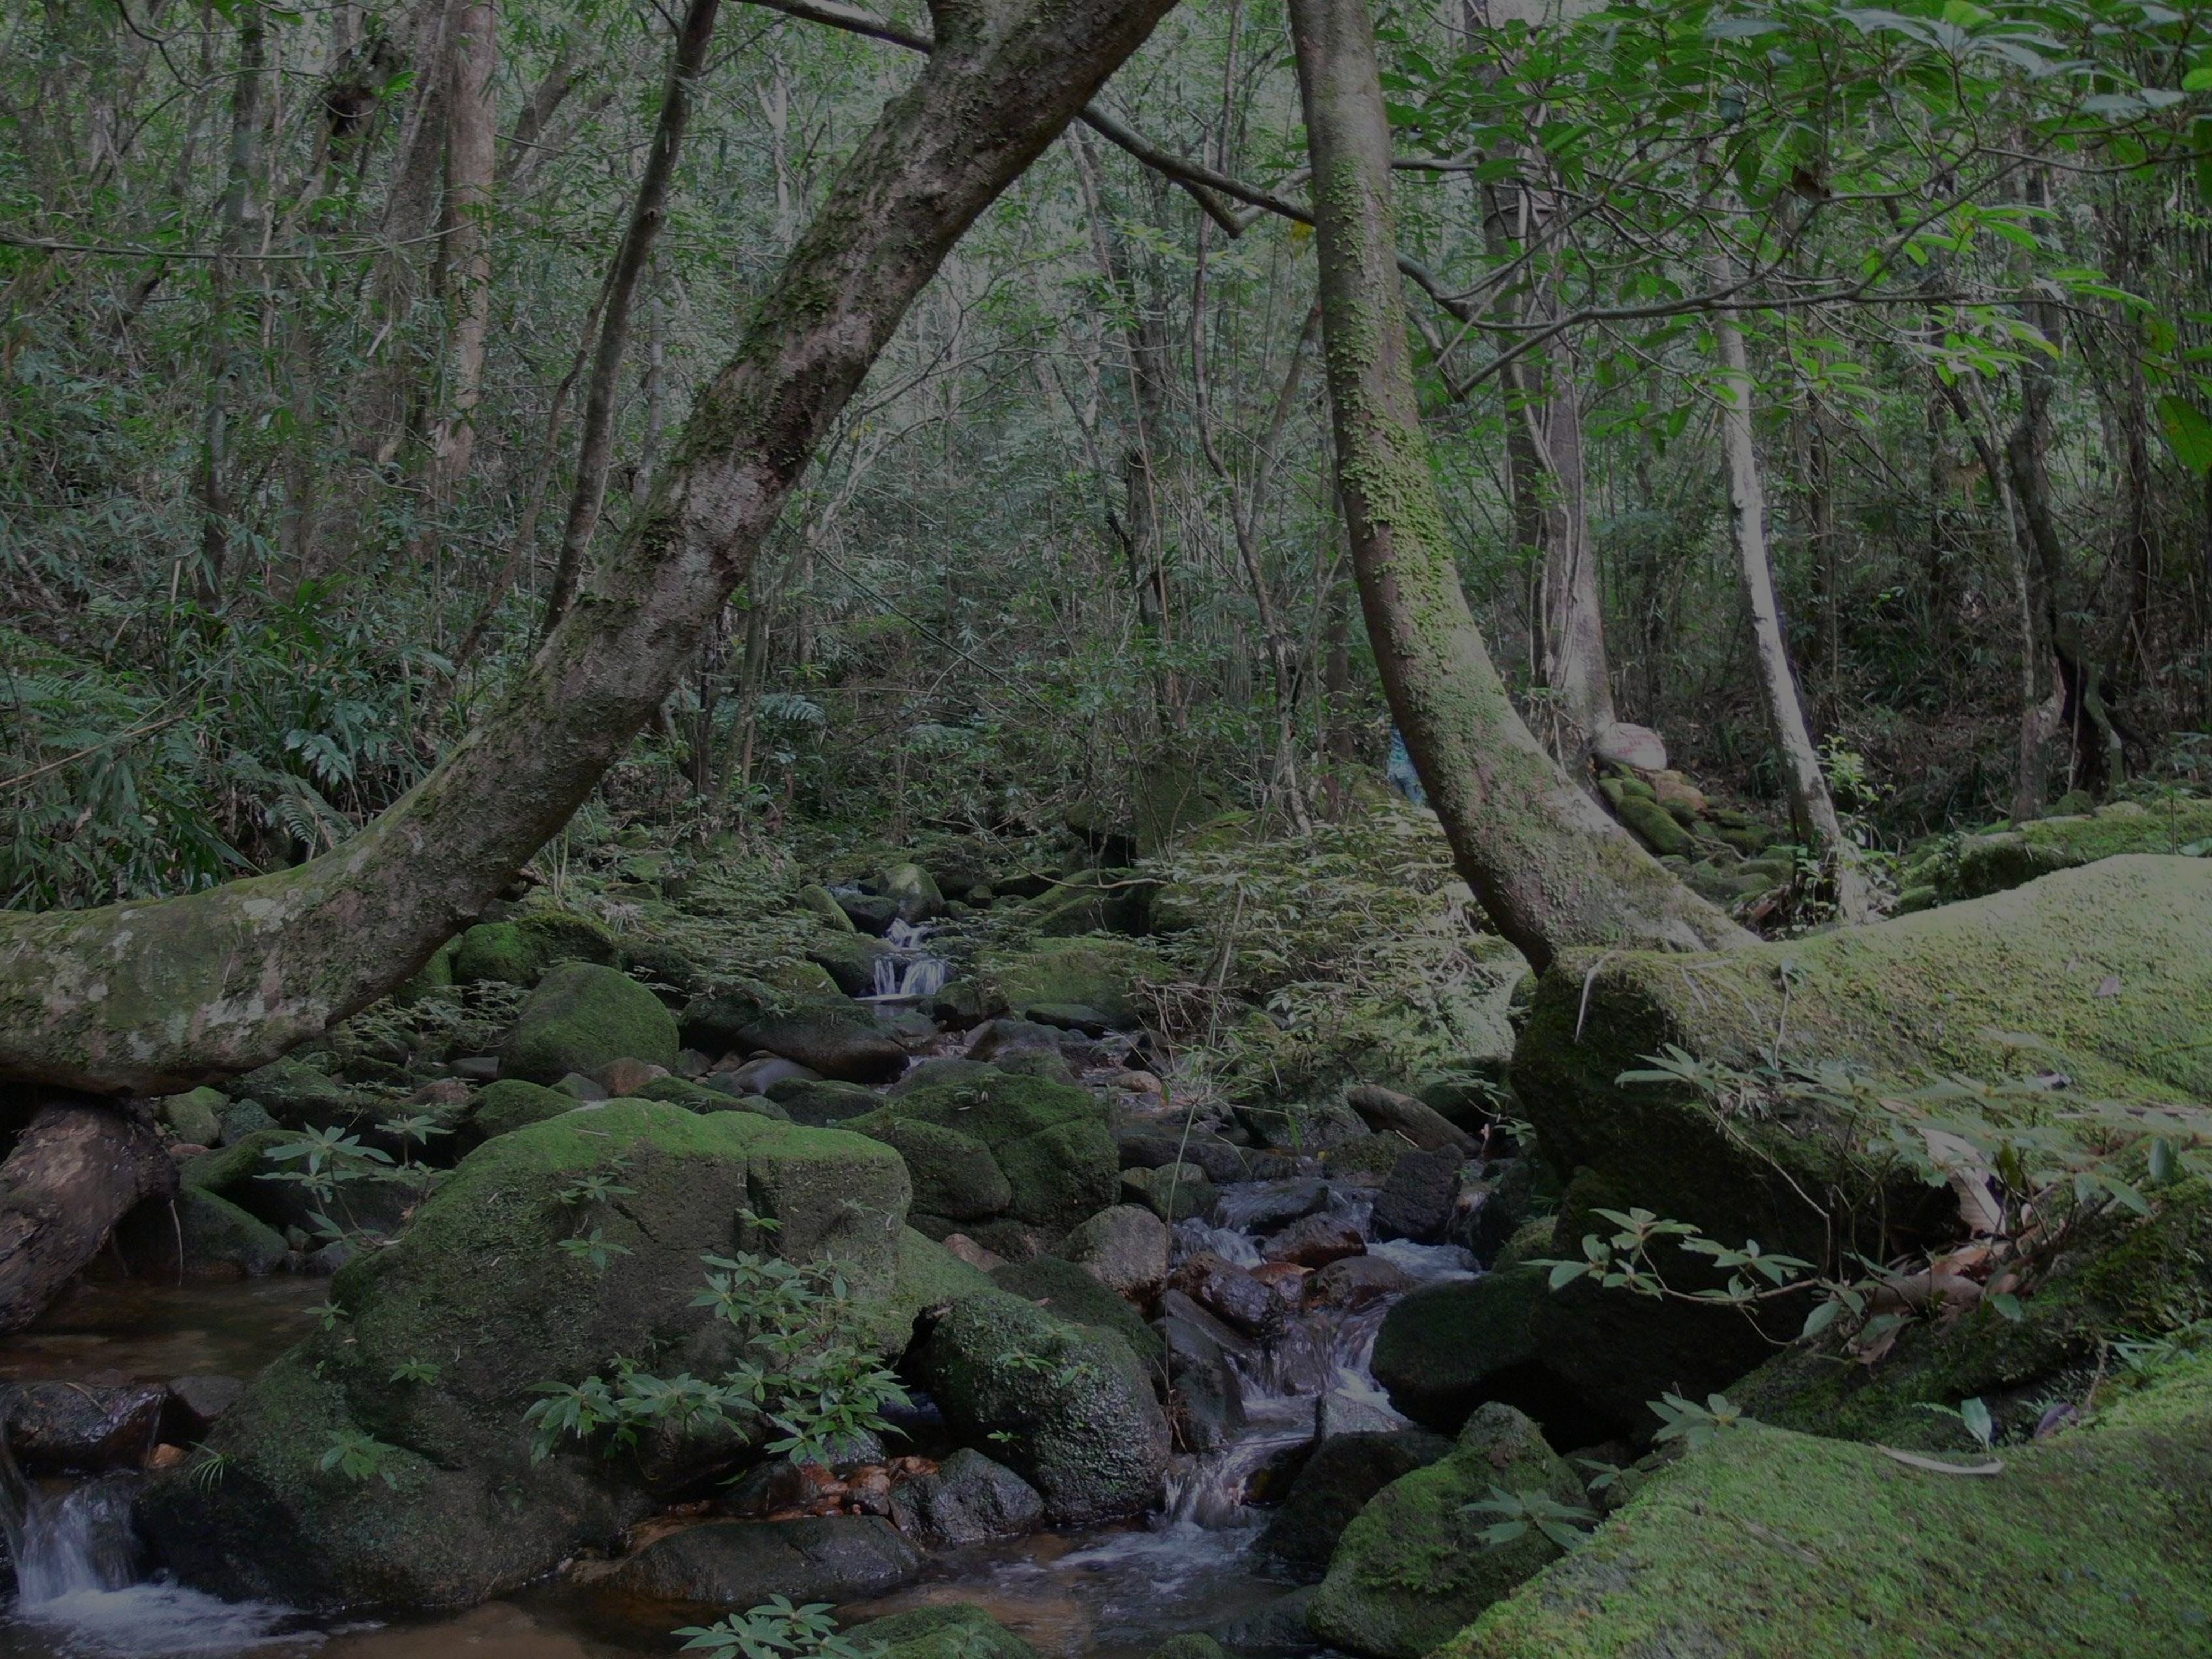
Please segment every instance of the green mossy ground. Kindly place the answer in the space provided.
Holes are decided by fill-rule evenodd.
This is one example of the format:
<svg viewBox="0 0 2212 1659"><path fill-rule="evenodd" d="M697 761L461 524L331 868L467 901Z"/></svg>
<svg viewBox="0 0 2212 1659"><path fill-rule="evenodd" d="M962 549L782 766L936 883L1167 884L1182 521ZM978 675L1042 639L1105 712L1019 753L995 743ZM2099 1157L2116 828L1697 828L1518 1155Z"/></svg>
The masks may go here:
<svg viewBox="0 0 2212 1659"><path fill-rule="evenodd" d="M2154 803L2114 802L2094 813L2033 820L2013 830L1963 837L1907 860L1904 872L1905 908L1915 909L2008 890L2046 874L2120 855L2136 854L2173 854L2212 837L2212 800L2172 798Z"/></svg>
<svg viewBox="0 0 2212 1659"><path fill-rule="evenodd" d="M2212 1364L2202 1359L2164 1382L2120 1401L2095 1425L1996 1453L2003 1471L1992 1478L1948 1475L1904 1466L1875 1448L1753 1425L1726 1432L1651 1479L1583 1550L1553 1566L1439 1650L1439 1659L2165 1659L2212 1648Z"/></svg>
<svg viewBox="0 0 2212 1659"><path fill-rule="evenodd" d="M967 1603L927 1607L871 1621L854 1629L854 1635L862 1644L880 1647L884 1659L1037 1659L1036 1650L1000 1625L981 1608Z"/></svg>
<svg viewBox="0 0 2212 1659"><path fill-rule="evenodd" d="M1143 1012L1138 994L1143 983L1161 979L1168 971L1156 951L1133 940L1092 937L1041 940L1027 951L985 957L979 965L1014 1012L1021 1014L1039 1005L1080 1005L1095 1010L1117 1026L1133 1025Z"/></svg>

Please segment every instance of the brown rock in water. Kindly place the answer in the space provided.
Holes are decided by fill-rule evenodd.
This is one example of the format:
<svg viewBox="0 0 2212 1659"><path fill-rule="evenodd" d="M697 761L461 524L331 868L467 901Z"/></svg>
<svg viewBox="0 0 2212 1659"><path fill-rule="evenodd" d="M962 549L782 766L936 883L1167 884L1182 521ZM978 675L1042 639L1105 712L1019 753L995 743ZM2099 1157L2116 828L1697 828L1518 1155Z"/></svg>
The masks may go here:
<svg viewBox="0 0 2212 1659"><path fill-rule="evenodd" d="M1174 1287L1232 1328L1251 1336L1264 1336L1280 1328L1285 1317L1285 1306L1279 1294L1248 1271L1213 1254L1202 1254L1191 1257L1177 1268L1170 1281Z"/></svg>
<svg viewBox="0 0 2212 1659"><path fill-rule="evenodd" d="M1412 1275L1383 1257L1370 1255L1340 1259L1314 1273L1307 1281L1307 1293L1313 1305L1355 1310L1411 1289L1415 1282Z"/></svg>
<svg viewBox="0 0 2212 1659"><path fill-rule="evenodd" d="M1310 1270L1289 1262L1265 1262L1250 1270L1252 1277L1268 1286L1291 1312L1304 1307Z"/></svg>
<svg viewBox="0 0 2212 1659"><path fill-rule="evenodd" d="M1317 1215L1306 1218L1263 1242L1262 1255L1270 1262L1285 1262L1316 1269L1344 1258L1365 1255L1367 1245L1357 1228L1337 1217Z"/></svg>
<svg viewBox="0 0 2212 1659"><path fill-rule="evenodd" d="M72 1382L48 1382L24 1384L4 1406L5 1441L26 1472L36 1474L140 1468L155 1448L169 1391L162 1385L91 1386Z"/></svg>
<svg viewBox="0 0 2212 1659"><path fill-rule="evenodd" d="M600 1069L596 1079L613 1097L619 1097L633 1095L655 1079L670 1075L666 1067L633 1058L624 1057L612 1060Z"/></svg>

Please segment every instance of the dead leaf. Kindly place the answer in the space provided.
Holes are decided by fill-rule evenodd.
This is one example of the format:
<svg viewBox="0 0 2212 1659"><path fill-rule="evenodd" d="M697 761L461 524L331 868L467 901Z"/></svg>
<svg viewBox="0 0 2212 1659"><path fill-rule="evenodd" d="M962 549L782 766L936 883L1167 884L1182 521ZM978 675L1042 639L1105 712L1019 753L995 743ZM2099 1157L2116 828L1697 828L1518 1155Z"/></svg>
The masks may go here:
<svg viewBox="0 0 2212 1659"><path fill-rule="evenodd" d="M2005 1466L2001 1460L1992 1460L1988 1463L1978 1465L1959 1465L1878 1444L1875 1449L1896 1462L1917 1469L1950 1475L1972 1476L1995 1476L2002 1474Z"/></svg>
<svg viewBox="0 0 2212 1659"><path fill-rule="evenodd" d="M1972 1233L1984 1237L2000 1232L2002 1225L2002 1208L1996 1198L1992 1173L1972 1144L1958 1135L1925 1127L1921 1130L1931 1160L1946 1176L1958 1198L1962 1218Z"/></svg>
<svg viewBox="0 0 2212 1659"><path fill-rule="evenodd" d="M2103 999L2117 998L2120 994L2121 981L2118 975L2108 975L2100 983L2094 994L2097 998Z"/></svg>

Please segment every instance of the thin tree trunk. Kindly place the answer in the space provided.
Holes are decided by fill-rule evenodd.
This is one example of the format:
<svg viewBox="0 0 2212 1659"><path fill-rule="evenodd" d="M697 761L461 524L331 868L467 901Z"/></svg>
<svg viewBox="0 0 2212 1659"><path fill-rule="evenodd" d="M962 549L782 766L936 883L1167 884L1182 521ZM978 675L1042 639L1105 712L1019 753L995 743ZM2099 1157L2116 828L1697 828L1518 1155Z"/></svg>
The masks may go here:
<svg viewBox="0 0 2212 1659"><path fill-rule="evenodd" d="M401 800L344 846L298 867L173 899L79 912L0 913L0 1078L112 1091L165 1092L264 1065L393 988L477 915L574 811L665 697L752 561L817 446L947 252L976 216L1042 153L1169 8L1166 0L943 0L932 56L914 84L889 104L769 289L750 307L737 354L700 394L653 497L506 702Z"/></svg>
<svg viewBox="0 0 2212 1659"><path fill-rule="evenodd" d="M452 316L445 365L447 388L443 413L433 434L427 495L428 514L441 514L471 466L475 434L475 412L480 399L492 299L490 243L487 223L493 198L496 149L495 105L492 81L498 64L497 10L491 0L467 0L453 21L458 35L449 57L451 85L447 100L443 252L453 282L448 298Z"/></svg>
<svg viewBox="0 0 2212 1659"><path fill-rule="evenodd" d="M667 198L688 118L696 81L703 70L719 11L719 0L690 0L678 31L653 142L610 278L599 344L586 393L573 491L540 631L548 634L558 624L573 599L605 502L617 400L635 292L665 216Z"/></svg>
<svg viewBox="0 0 2212 1659"><path fill-rule="evenodd" d="M1761 690L1796 835L1821 860L1834 884L1838 913L1853 926L1872 919L1875 909L1858 850L1842 830L1805 717L1780 618L1766 532L1765 495L1752 423L1753 389L1743 337L1731 313L1713 313L1712 322L1721 361L1722 432L1726 461L1731 534L1752 631ZM1714 288L1728 286L1729 273L1716 261L1710 275Z"/></svg>
<svg viewBox="0 0 2212 1659"><path fill-rule="evenodd" d="M461 0L421 0L415 16L411 67L414 94L402 125L397 162L387 190L381 228L382 246L372 278L371 318L377 328L368 354L374 363L371 417L363 423L363 449L383 465L396 460L406 442L416 375L408 342L423 252L437 216L450 82L449 53Z"/></svg>
<svg viewBox="0 0 2212 1659"><path fill-rule="evenodd" d="M1464 876L1498 929L1540 969L1567 946L1607 943L1701 950L1744 942L1749 936L1665 872L1562 772L1515 712L1466 602L1430 467L1408 351L1390 203L1390 139L1365 0L1292 0L1291 17L1311 159L1327 361L1339 470L1363 608L1391 708Z"/></svg>
<svg viewBox="0 0 2212 1659"><path fill-rule="evenodd" d="M116 1222L145 1199L173 1195L177 1188L176 1166L150 1125L125 1110L90 1101L49 1101L37 1108L0 1170L0 1334L18 1329L33 1321L100 1249Z"/></svg>
<svg viewBox="0 0 2212 1659"><path fill-rule="evenodd" d="M221 603L234 512L228 488L231 401L246 378L250 357L238 339L241 326L236 313L240 255L247 252L260 212L257 193L266 58L266 21L258 3L244 6L238 18L238 68L233 82L231 125L221 240L210 272L213 301L210 331L215 357L203 410L200 471L202 534L195 589L202 605L211 610Z"/></svg>

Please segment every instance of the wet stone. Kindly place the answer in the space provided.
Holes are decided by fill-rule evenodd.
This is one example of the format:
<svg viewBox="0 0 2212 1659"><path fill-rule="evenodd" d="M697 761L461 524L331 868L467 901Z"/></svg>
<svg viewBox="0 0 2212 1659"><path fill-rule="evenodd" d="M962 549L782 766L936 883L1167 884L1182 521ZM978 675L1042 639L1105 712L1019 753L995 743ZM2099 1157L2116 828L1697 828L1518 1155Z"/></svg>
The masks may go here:
<svg viewBox="0 0 2212 1659"><path fill-rule="evenodd" d="M1358 1228L1343 1218L1317 1214L1297 1222L1266 1240L1261 1249L1265 1260L1318 1269L1343 1258L1365 1254L1366 1244Z"/></svg>
<svg viewBox="0 0 2212 1659"><path fill-rule="evenodd" d="M1388 1176L1373 1206L1372 1219L1375 1237L1384 1240L1403 1238L1426 1244L1443 1240L1453 1219L1464 1158L1455 1150L1442 1148L1432 1151L1413 1151L1402 1155Z"/></svg>

